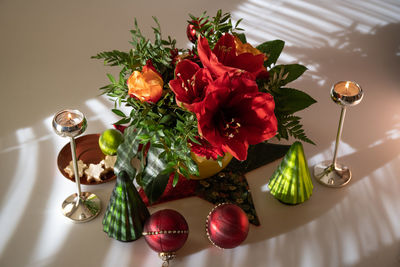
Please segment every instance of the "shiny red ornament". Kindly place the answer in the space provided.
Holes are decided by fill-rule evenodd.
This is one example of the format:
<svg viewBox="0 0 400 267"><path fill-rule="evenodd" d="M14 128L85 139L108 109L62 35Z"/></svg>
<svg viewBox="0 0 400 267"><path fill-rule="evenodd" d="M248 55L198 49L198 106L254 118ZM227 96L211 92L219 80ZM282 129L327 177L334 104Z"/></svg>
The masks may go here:
<svg viewBox="0 0 400 267"><path fill-rule="evenodd" d="M207 218L206 225L206 232L209 239L215 246L226 249L233 248L239 246L246 238L248 234L249 228L249 222L246 214L239 206L232 204L227 203L223 203L216 206L209 214Z"/></svg>
<svg viewBox="0 0 400 267"><path fill-rule="evenodd" d="M167 262L175 257L175 252L181 248L187 240L189 231L188 225L184 217L177 211L170 209L165 209L156 212L149 217L145 223L143 230L143 235L147 244L154 250L159 253L159 256L166 262Z"/></svg>
<svg viewBox="0 0 400 267"><path fill-rule="evenodd" d="M196 32L196 28L199 28L198 27L197 25L197 27L196 26L192 24L188 24L186 34L187 32L187 36L190 42L195 43L197 39Z"/></svg>
<svg viewBox="0 0 400 267"><path fill-rule="evenodd" d="M200 18L197 20L192 20L187 26L186 34L190 42L194 43L192 44L196 43L197 39L198 39L198 35L200 32L201 28L205 26L208 22L208 20L200 19ZM209 29L210 34L214 33L213 32L212 28L210 31ZM201 24L200 25L200 21L205 21ZM202 31L201 33L203 33Z"/></svg>

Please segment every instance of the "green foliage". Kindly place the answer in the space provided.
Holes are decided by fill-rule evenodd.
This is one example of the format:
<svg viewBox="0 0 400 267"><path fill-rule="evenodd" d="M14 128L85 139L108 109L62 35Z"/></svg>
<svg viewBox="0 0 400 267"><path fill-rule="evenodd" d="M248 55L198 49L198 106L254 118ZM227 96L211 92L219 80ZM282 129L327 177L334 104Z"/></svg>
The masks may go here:
<svg viewBox="0 0 400 267"><path fill-rule="evenodd" d="M315 143L307 137L305 133L302 125L300 122L301 117L290 115L282 115L278 113L276 116L277 116L278 124L278 133L276 136L279 140L283 138L284 139L289 139L289 135L299 140L315 145Z"/></svg>
<svg viewBox="0 0 400 267"><path fill-rule="evenodd" d="M171 63L171 51L175 50L176 40L168 36L167 40L162 39L160 26L157 19L154 16L153 18L157 26L152 28L154 33L154 42L152 42L141 33L136 18L134 22L134 29L131 30L132 38L130 42L133 47L129 52L123 52L116 50L105 52L101 52L91 58L104 60L104 64L110 66L118 66L122 67L120 74L120 76L126 78L135 70L140 70L145 65L147 60L151 60L156 69L160 72L164 80L170 80L173 76L173 69L174 67ZM106 93L112 92L112 87L108 87ZM113 81L114 89L116 85Z"/></svg>
<svg viewBox="0 0 400 267"><path fill-rule="evenodd" d="M194 29L196 30L197 35L205 37L208 41L211 48L213 48L217 42L224 33L230 33L238 36L242 41L246 39L244 34L238 34L237 31L243 31L243 29L238 27L238 26L243 19L239 19L234 25L230 13L222 14L222 10L218 10L216 16L210 18L205 12L199 17L194 16L190 14L189 15L192 20L187 23L194 25Z"/></svg>
<svg viewBox="0 0 400 267"><path fill-rule="evenodd" d="M312 140L307 137L300 121L301 118L292 114L308 107L317 102L311 96L299 90L291 88L284 88L285 85L301 76L307 69L305 66L298 64L290 64L288 65L276 65L269 71L270 75L270 78L267 83L259 84L261 89L269 93L274 97L275 103L275 114L278 121L278 132L276 136L278 140L283 139L288 139L291 137L311 144L315 144Z"/></svg>
<svg viewBox="0 0 400 267"><path fill-rule="evenodd" d="M264 42L264 43L257 46L256 48L265 54L268 58L264 65L269 68L272 64L275 64L281 53L284 47L284 41L280 40L272 40L274 41L270 41Z"/></svg>
<svg viewBox="0 0 400 267"><path fill-rule="evenodd" d="M278 92L275 92L275 97L276 101L275 112L284 115L289 115L304 109L308 107L316 102L312 97L305 93L296 89L290 88L283 88L281 87Z"/></svg>
<svg viewBox="0 0 400 267"><path fill-rule="evenodd" d="M286 84L295 80L301 76L307 69L305 66L298 64L290 64L286 65L277 65L270 70L270 74L273 78L273 80L276 80L277 75L281 75L282 79L280 79L280 84L281 86L286 85Z"/></svg>

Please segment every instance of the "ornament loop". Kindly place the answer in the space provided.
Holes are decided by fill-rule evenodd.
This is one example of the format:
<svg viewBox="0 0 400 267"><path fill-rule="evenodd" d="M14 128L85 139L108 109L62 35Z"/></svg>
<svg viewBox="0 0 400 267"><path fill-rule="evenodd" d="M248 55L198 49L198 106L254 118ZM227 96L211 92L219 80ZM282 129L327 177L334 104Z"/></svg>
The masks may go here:
<svg viewBox="0 0 400 267"><path fill-rule="evenodd" d="M159 257L163 260L162 267L168 267L169 265L169 261L175 258L176 257L176 253L174 252L160 252L159 255Z"/></svg>

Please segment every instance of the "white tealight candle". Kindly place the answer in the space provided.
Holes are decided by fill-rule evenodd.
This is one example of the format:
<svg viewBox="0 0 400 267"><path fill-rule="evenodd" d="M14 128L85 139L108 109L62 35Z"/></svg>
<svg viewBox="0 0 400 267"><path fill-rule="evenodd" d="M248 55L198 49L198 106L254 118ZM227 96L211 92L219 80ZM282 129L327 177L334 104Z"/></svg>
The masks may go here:
<svg viewBox="0 0 400 267"><path fill-rule="evenodd" d="M347 97L356 96L360 91L360 87L356 84L354 82L348 81L344 81L346 82L342 82L335 84L334 89L334 91L338 94L342 96L349 96Z"/></svg>
<svg viewBox="0 0 400 267"><path fill-rule="evenodd" d="M61 112L56 116L55 120L57 123L63 127L71 127L75 126L81 122L82 122L83 118L83 116L82 115L71 110L66 110Z"/></svg>

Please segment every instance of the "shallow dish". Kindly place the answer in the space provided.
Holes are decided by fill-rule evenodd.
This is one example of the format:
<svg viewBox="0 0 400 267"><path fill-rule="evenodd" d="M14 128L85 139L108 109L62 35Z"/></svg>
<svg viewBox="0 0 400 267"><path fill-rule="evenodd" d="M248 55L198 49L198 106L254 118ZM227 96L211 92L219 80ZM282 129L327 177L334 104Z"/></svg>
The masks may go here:
<svg viewBox="0 0 400 267"><path fill-rule="evenodd" d="M77 160L81 160L89 166L90 163L97 164L106 157L102 152L99 146L98 141L100 134L87 134L79 137L75 139L76 147L76 152ZM69 164L72 159L70 143L68 142L60 151L58 155L57 161L58 167L61 173L68 179L75 182L74 176L71 178L64 170L65 167L69 165ZM100 181L91 182L87 181L86 175L83 175L80 179L80 184L91 185L100 184L108 182L116 178L113 171L109 171L104 175L104 179Z"/></svg>

